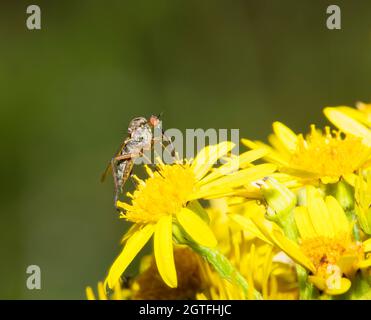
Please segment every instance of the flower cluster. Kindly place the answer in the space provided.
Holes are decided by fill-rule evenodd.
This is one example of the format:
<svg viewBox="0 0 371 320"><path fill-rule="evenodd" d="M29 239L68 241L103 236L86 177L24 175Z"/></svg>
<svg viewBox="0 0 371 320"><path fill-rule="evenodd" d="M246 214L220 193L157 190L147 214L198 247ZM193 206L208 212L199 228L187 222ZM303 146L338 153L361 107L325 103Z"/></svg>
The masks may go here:
<svg viewBox="0 0 371 320"><path fill-rule="evenodd" d="M123 248L109 270L105 281L98 283L97 297L91 287L86 288L87 299L356 299L371 299L371 104L358 103L356 108L342 106L324 108L324 114L335 127L320 129L312 125L307 135L297 134L280 122L273 122L273 133L268 137L269 144L247 139L241 141L249 150L237 156L230 155L234 146L232 142L223 142L203 148L194 159L180 160L173 164L160 163L154 168L146 167L147 177L143 179L136 177L137 187L133 193L128 193L128 202L117 202L121 217L132 224L122 241ZM126 277L126 269L152 238L153 253L143 256L140 260L137 274L131 278ZM220 158L227 160L221 165L215 165Z"/></svg>

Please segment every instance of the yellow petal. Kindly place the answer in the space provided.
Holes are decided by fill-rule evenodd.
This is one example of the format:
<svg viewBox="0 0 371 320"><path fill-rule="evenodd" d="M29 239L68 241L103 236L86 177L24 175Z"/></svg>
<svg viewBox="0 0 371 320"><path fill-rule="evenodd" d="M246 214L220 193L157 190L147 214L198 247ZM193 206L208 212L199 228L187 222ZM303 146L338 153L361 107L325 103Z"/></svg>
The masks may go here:
<svg viewBox="0 0 371 320"><path fill-rule="evenodd" d="M105 292L103 283L101 282L99 282L98 285L98 294L99 300L107 300L107 297Z"/></svg>
<svg viewBox="0 0 371 320"><path fill-rule="evenodd" d="M294 242L285 237L281 229L276 225L271 222L261 218L257 217L251 217L251 218L257 227L264 235L266 237L279 248L287 254L291 258L296 262L300 264L309 270L313 272L315 271L315 267L309 258L301 251L299 246Z"/></svg>
<svg viewBox="0 0 371 320"><path fill-rule="evenodd" d="M302 239L308 239L316 237L316 233L312 224L308 211L306 207L296 207L294 210L294 215L296 224L299 232Z"/></svg>
<svg viewBox="0 0 371 320"><path fill-rule="evenodd" d="M272 238L278 247L282 250L296 262L300 264L309 270L313 272L315 271L315 268L313 264L309 258L301 251L299 246L294 242L285 237L283 233L277 230L273 230L272 234Z"/></svg>
<svg viewBox="0 0 371 320"><path fill-rule="evenodd" d="M261 148L266 148L269 152L271 148L272 149L270 146L259 141L254 141L244 138L242 138L241 141L242 144L253 150L256 149Z"/></svg>
<svg viewBox="0 0 371 320"><path fill-rule="evenodd" d="M366 114L361 111L360 112L361 108L358 108L358 106L366 105L364 103L360 102L356 104L358 109L353 108L345 106L340 106L335 108L337 109L343 113L356 120L360 122L361 122L369 127L371 126L371 118L369 119L366 115Z"/></svg>
<svg viewBox="0 0 371 320"><path fill-rule="evenodd" d="M288 150L286 145L282 143L282 142L275 134L271 134L268 136L268 140L270 144L279 154L283 155L287 158L291 157L292 152L291 152Z"/></svg>
<svg viewBox="0 0 371 320"><path fill-rule="evenodd" d="M252 234L263 241L272 245L272 242L266 237L264 235L256 226L251 220L245 217L238 214L230 214L229 217L234 221L244 230Z"/></svg>
<svg viewBox="0 0 371 320"><path fill-rule="evenodd" d="M208 300L205 294L203 293L197 293L196 296L196 300Z"/></svg>
<svg viewBox="0 0 371 320"><path fill-rule="evenodd" d="M211 222L210 221L210 218L208 213L201 205L198 200L193 200L195 201L191 201L187 204L187 208L189 209L198 215L203 220L207 223Z"/></svg>
<svg viewBox="0 0 371 320"><path fill-rule="evenodd" d="M371 145L371 131L366 127L342 112L332 107L328 107L323 110L326 116L335 126L339 128L346 133L364 138L365 142L369 145Z"/></svg>
<svg viewBox="0 0 371 320"><path fill-rule="evenodd" d="M339 181L339 177L337 176L334 177L330 176L322 176L324 177L320 177L321 182L324 184L333 184L338 182Z"/></svg>
<svg viewBox="0 0 371 320"><path fill-rule="evenodd" d="M289 152L295 152L295 151L297 147L297 135L289 128L280 122L274 122L273 125L273 130L278 139L281 141L282 145L284 145Z"/></svg>
<svg viewBox="0 0 371 320"><path fill-rule="evenodd" d="M339 295L343 294L348 291L351 286L351 281L348 279L343 277L343 278L340 279L340 284L339 288L333 289L326 288L325 291L326 294L331 295Z"/></svg>
<svg viewBox="0 0 371 320"><path fill-rule="evenodd" d="M149 177L153 177L154 175L153 171L152 170L148 165L144 165L145 170L147 174Z"/></svg>
<svg viewBox="0 0 371 320"><path fill-rule="evenodd" d="M276 151L270 146L266 144L259 141L253 141L246 139L241 139L241 143L248 147L252 149L256 149L260 148L265 149L267 150L268 154L264 156L264 159L269 162L275 163L279 165L285 166L289 166L288 158L287 160L283 155Z"/></svg>
<svg viewBox="0 0 371 320"><path fill-rule="evenodd" d="M282 184L284 184L287 188L292 189L297 189L297 188L302 186L302 184L300 180L298 179L296 179L292 176L288 174L281 172L276 172L272 174L271 177L275 179Z"/></svg>
<svg viewBox="0 0 371 320"><path fill-rule="evenodd" d="M351 281L346 278L341 278L339 282L339 287L337 288L328 288L326 281L326 280L318 276L309 276L308 278L310 282L314 284L317 288L325 292L326 294L331 295L340 295L348 291L351 285Z"/></svg>
<svg viewBox="0 0 371 320"><path fill-rule="evenodd" d="M251 166L251 162L261 158L268 153L267 148L260 148L245 152L240 155L233 158L231 157L228 162L215 169L209 174L200 181L200 185L203 185L212 181L218 178L232 173L240 168L245 168Z"/></svg>
<svg viewBox="0 0 371 320"><path fill-rule="evenodd" d="M89 286L87 287L86 288L86 295L88 300L96 300L94 293L91 287Z"/></svg>
<svg viewBox="0 0 371 320"><path fill-rule="evenodd" d="M240 166L239 157L235 156L237 157L231 158L230 158L228 162L213 170L208 175L204 177L199 181L199 185L203 185L223 176L234 172L238 170Z"/></svg>
<svg viewBox="0 0 371 320"><path fill-rule="evenodd" d="M124 244L125 241L131 237L134 233L140 229L140 226L137 224L133 224L129 229L124 235L121 240L121 244Z"/></svg>
<svg viewBox="0 0 371 320"><path fill-rule="evenodd" d="M248 184L256 180L260 179L273 173L277 169L276 165L266 163L268 164L262 164L238 171L229 175L224 176L219 179L213 181L204 185L200 188L200 192L205 192L205 190L221 189L232 188L243 186Z"/></svg>
<svg viewBox="0 0 371 320"><path fill-rule="evenodd" d="M245 167L246 165L263 157L269 152L266 148L257 148L257 149L244 152L245 153L240 154L239 159L240 167Z"/></svg>
<svg viewBox="0 0 371 320"><path fill-rule="evenodd" d="M206 223L196 214L192 211L186 208L182 208L176 215L177 219L180 224L191 237L193 240L201 245L208 247L214 247L217 245L217 241L212 231Z"/></svg>
<svg viewBox="0 0 371 320"><path fill-rule="evenodd" d="M124 202L122 202L118 200L116 204L117 207L122 209L123 210L127 211L132 209L132 205L128 204Z"/></svg>
<svg viewBox="0 0 371 320"><path fill-rule="evenodd" d="M341 272L347 276L352 277L357 270L358 268L358 263L357 263L359 259L356 255L349 255L345 254L338 259L337 264L341 270Z"/></svg>
<svg viewBox="0 0 371 320"><path fill-rule="evenodd" d="M129 297L124 293L128 292L130 296L131 293L129 289L122 289L120 282L117 282L116 286L114 287L112 295L110 298L110 300L125 300L129 299L125 297Z"/></svg>
<svg viewBox="0 0 371 320"><path fill-rule="evenodd" d="M345 234L349 234L350 230L350 226L347 218L345 213L343 209L335 198L331 196L327 196L325 199L326 205L328 209L328 212L330 216L331 224L333 225L335 233Z"/></svg>
<svg viewBox="0 0 371 320"><path fill-rule="evenodd" d="M234 148L235 144L229 141L224 141L216 145L207 146L200 151L192 163L191 167L194 173L197 180L200 180L210 169L217 161L219 159L225 155Z"/></svg>
<svg viewBox="0 0 371 320"><path fill-rule="evenodd" d="M327 207L319 192L316 188L312 186L307 186L307 206L308 210L314 229L319 236L330 237L334 237L335 235L334 229L328 212Z"/></svg>
<svg viewBox="0 0 371 320"><path fill-rule="evenodd" d="M361 261L358 265L359 268L362 269L366 268L371 267L371 258L366 260Z"/></svg>
<svg viewBox="0 0 371 320"><path fill-rule="evenodd" d="M114 287L127 267L147 242L152 235L154 231L154 225L148 224L141 229L133 233L131 237L127 241L124 248L120 254L116 259L110 269L106 278L106 282L109 288L114 288Z"/></svg>
<svg viewBox="0 0 371 320"><path fill-rule="evenodd" d="M347 174L343 176L344 180L349 184L354 187L356 183L357 175L352 173L348 174Z"/></svg>
<svg viewBox="0 0 371 320"><path fill-rule="evenodd" d="M371 238L363 242L364 252L370 252L371 250Z"/></svg>
<svg viewBox="0 0 371 320"><path fill-rule="evenodd" d="M324 291L326 288L326 283L325 279L322 278L318 276L309 276L308 279L311 283L315 285L316 287L322 291Z"/></svg>
<svg viewBox="0 0 371 320"><path fill-rule="evenodd" d="M177 287L177 277L173 253L172 226L172 215L166 215L161 218L157 223L154 235L154 252L157 266L159 273L164 281L169 287L173 288Z"/></svg>
<svg viewBox="0 0 371 320"><path fill-rule="evenodd" d="M221 177L225 175L230 174L236 171L240 168L240 162L239 157L235 156L236 157L231 157L226 164L224 164L218 168L214 169L212 172L205 177L201 179L200 184L201 185L203 185Z"/></svg>

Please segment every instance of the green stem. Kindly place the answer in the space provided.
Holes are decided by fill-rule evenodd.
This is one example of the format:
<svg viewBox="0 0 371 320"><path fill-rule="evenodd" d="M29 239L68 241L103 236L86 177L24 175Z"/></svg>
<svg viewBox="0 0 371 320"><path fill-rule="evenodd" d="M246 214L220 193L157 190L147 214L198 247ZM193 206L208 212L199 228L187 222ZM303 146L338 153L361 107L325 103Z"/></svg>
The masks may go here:
<svg viewBox="0 0 371 320"><path fill-rule="evenodd" d="M308 282L308 274L306 269L300 265L296 263L296 268L298 279L300 298L302 300L311 300L313 297L314 292L314 288L312 284Z"/></svg>
<svg viewBox="0 0 371 320"><path fill-rule="evenodd" d="M202 246L193 242L189 242L188 244L195 252L199 254L209 262L219 274L223 278L231 282L234 281L238 283L243 289L246 296L248 295L249 286L247 282L243 276L239 273L225 256L215 249ZM254 300L262 300L262 295L258 291L254 289Z"/></svg>
<svg viewBox="0 0 371 320"><path fill-rule="evenodd" d="M288 238L293 241L297 242L299 234L298 235L298 230L297 230L294 218L294 214L291 210L291 212L284 217L283 217L278 221L286 236Z"/></svg>
<svg viewBox="0 0 371 320"><path fill-rule="evenodd" d="M353 225L353 235L355 240L357 241L361 241L360 228L358 224L358 220L355 211L351 209L352 210L346 210L345 212L349 220Z"/></svg>

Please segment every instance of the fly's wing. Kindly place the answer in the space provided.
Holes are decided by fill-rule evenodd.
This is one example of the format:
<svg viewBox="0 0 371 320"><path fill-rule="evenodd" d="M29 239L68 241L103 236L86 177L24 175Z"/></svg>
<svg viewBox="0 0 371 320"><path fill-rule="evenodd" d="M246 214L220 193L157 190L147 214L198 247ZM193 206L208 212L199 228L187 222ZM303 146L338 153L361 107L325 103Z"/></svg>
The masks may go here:
<svg viewBox="0 0 371 320"><path fill-rule="evenodd" d="M101 181L102 183L105 179L108 173L112 171L111 162L112 161L110 161L107 166L105 170L101 176ZM130 141L130 137L129 137L125 139L123 143L122 143L117 151L114 156L115 157L119 156L121 153L126 144Z"/></svg>

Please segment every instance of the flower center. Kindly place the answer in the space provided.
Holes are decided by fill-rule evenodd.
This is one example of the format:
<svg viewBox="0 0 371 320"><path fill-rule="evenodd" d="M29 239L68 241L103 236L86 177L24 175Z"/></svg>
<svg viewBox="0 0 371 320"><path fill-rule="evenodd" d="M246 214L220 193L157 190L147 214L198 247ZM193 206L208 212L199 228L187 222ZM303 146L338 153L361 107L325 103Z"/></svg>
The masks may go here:
<svg viewBox="0 0 371 320"><path fill-rule="evenodd" d="M125 204L126 213L123 215L126 219L135 223L140 223L157 222L163 215L172 215L178 212L187 202L190 196L195 190L196 179L192 170L188 164L175 164L173 165L158 165L158 171L151 174L147 180L140 182L138 187L131 196L132 198L131 204Z"/></svg>
<svg viewBox="0 0 371 320"><path fill-rule="evenodd" d="M305 140L303 136L299 136L296 150L290 160L290 165L295 168L313 173L321 177L327 177L339 179L342 176L353 173L366 161L371 152L371 148L362 143L361 139L356 137L350 136L341 137L340 132L331 133L327 127L325 134L318 132L313 125L311 132Z"/></svg>
<svg viewBox="0 0 371 320"><path fill-rule="evenodd" d="M176 248L174 251L174 261L175 261L178 278L178 288L171 288L166 285L159 274L154 260L153 258L149 268L138 277L137 282L139 286L139 290L134 294L134 299L146 300L150 300L154 299L159 300L195 299L197 293L201 291L205 285L201 270L200 259L194 252L187 248Z"/></svg>
<svg viewBox="0 0 371 320"><path fill-rule="evenodd" d="M319 237L308 239L302 239L301 248L305 254L307 256L311 259L316 269L316 274L326 279L329 277L329 270L334 268L334 266L344 268L343 272L350 271L345 269L353 266L346 266L341 262L341 258L346 256L348 257L352 257L352 264L357 261L361 260L363 255L363 250L362 245L354 242L345 235L340 235L335 238Z"/></svg>

